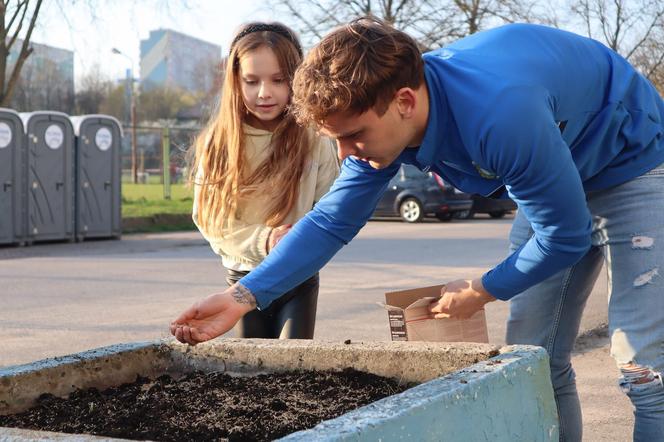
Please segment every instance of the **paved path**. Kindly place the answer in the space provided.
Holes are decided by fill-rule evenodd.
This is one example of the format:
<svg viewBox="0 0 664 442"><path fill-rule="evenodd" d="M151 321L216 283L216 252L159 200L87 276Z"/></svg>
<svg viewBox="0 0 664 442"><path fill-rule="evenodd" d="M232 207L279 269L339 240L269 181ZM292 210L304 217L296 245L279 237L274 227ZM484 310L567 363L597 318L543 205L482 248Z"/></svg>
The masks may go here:
<svg viewBox="0 0 664 442"><path fill-rule="evenodd" d="M577 375L577 382L582 408L584 420L584 442L609 442L630 441L634 422L631 403L627 397L621 393L616 383L619 373L614 361L609 354L608 338L602 337L595 340L592 347L587 351L576 354L573 358L573 362Z"/></svg>

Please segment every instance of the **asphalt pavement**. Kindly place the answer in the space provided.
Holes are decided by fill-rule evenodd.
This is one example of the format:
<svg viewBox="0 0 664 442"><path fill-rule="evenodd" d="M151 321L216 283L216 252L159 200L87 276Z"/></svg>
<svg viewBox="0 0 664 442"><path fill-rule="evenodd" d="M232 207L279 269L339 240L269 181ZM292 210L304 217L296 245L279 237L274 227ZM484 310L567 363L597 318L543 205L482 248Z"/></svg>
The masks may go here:
<svg viewBox="0 0 664 442"><path fill-rule="evenodd" d="M168 323L194 300L225 288L225 273L218 259L197 232L125 235L122 240L91 241L75 244L64 243L42 244L24 248L0 248L0 327L3 337L0 341L0 366L20 364L122 342L149 340L168 337ZM417 224L407 224L393 220L372 221L321 271L321 286L315 339L365 341L390 339L386 312L377 305L388 291L438 284L454 279L477 277L507 254L507 236L511 220L480 219L443 223L432 220ZM630 441L633 418L630 404L617 387L618 371L608 353L606 276L604 271L590 297L582 322L581 337L574 359L584 415L584 441ZM503 344L508 303L496 302L487 306L490 342Z"/></svg>

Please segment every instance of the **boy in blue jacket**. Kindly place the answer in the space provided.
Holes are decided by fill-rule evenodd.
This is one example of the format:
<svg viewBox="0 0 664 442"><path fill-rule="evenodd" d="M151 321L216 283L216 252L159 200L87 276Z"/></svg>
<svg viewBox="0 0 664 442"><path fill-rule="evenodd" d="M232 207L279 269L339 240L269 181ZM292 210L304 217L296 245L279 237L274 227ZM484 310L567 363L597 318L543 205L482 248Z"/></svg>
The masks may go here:
<svg viewBox="0 0 664 442"><path fill-rule="evenodd" d="M653 86L619 55L597 42L571 33L536 25L510 25L472 35L444 48L421 55L410 37L373 18L362 18L330 33L310 52L294 78L293 110L302 124L316 124L321 132L336 139L343 163L341 174L328 194L289 233L260 266L234 286L194 304L173 322L170 329L179 341L195 344L226 333L247 310L266 308L275 298L313 275L366 224L387 184L403 162L433 171L462 191L496 197L511 197L520 207L510 235L512 253L503 262L479 277L449 282L439 301L431 306L433 316L469 317L488 302L512 300L506 342L544 346L549 353L563 440L581 440L581 414L570 357L585 303L605 259L611 276L609 310L612 353L622 373L620 384L635 406L634 440L657 441L664 433L664 278L664 103Z"/></svg>

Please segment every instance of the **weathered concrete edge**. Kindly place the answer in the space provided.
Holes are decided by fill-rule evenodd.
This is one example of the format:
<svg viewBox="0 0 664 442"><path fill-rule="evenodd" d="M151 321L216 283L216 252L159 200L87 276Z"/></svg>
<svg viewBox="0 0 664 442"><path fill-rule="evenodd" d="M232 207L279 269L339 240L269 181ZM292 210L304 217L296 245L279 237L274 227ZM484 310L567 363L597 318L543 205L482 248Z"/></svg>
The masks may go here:
<svg viewBox="0 0 664 442"><path fill-rule="evenodd" d="M417 386L400 394L389 397L353 411L333 420L325 421L312 429L294 433L279 440L292 442L313 440L324 441L412 440L431 441L511 441L515 440L546 441L558 441L558 428L557 413L551 386L547 352L540 347L522 346L503 347L500 355L453 373Z"/></svg>
<svg viewBox="0 0 664 442"><path fill-rule="evenodd" d="M0 377L17 375L40 370L53 368L54 367L69 364L74 364L86 361L98 359L102 355L129 352L152 346L161 343L158 341L143 341L139 342L125 343L91 349L78 353L48 358L29 363L4 367L0 367Z"/></svg>
<svg viewBox="0 0 664 442"><path fill-rule="evenodd" d="M64 397L75 389L94 387L101 389L134 381L137 375L153 377L166 373L176 375L196 370L236 373L249 373L303 369L308 370L339 370L349 367L409 382L423 382L471 365L480 360L484 360L498 353L498 347L486 344L469 344L362 342L348 345L337 342L296 340L285 341L257 339L222 339L192 347L170 340L119 344L78 353L0 369L0 414L19 412L32 406L40 395L45 392Z"/></svg>
<svg viewBox="0 0 664 442"><path fill-rule="evenodd" d="M115 442L130 441L127 439L112 438L87 434L75 434L41 431L18 429L14 428L0 427L0 442L27 442L32 441L47 442L55 442L59 441L66 442Z"/></svg>
<svg viewBox="0 0 664 442"><path fill-rule="evenodd" d="M7 414L29 408L41 393L48 392L57 396L65 396L75 390L94 387L102 389L134 381L137 374L152 376L168 372L172 364L171 349L157 341L149 341L112 345L70 355L46 359L31 363L7 367L0 369L0 414Z"/></svg>
<svg viewBox="0 0 664 442"><path fill-rule="evenodd" d="M206 371L219 370L220 361L224 364L223 371L231 372L253 373L298 370L340 370L351 368L407 382L424 382L469 366L498 354L500 347L489 344L466 343L392 342L376 341L345 344L340 342L301 340L231 339L221 339L193 347L187 346L173 340L167 343L174 351L172 356L175 367L180 366L182 371L189 371L193 368Z"/></svg>
<svg viewBox="0 0 664 442"><path fill-rule="evenodd" d="M328 348L313 352L311 346L320 346L320 341L298 341L280 342L260 340L220 340L214 343L193 348L170 342L159 341L143 343L123 344L101 348L65 357L56 358L1 370L6 373L12 373L9 377L24 381L26 376L32 376L31 380L41 377L43 382L63 369L63 364L67 364L76 371L78 376L82 375L77 387L82 388L87 382L99 387L99 375L111 384L133 381L138 369L142 375L180 370L186 367L204 369L198 364L202 361L209 363L209 369L218 369L223 365L223 370L246 367L247 364L255 364L267 371L279 369L280 364L286 364L290 368L304 368L317 360L322 367L309 367L333 369L336 364L364 367L364 360L372 360L371 364L380 366L385 363L385 353L379 358L373 357L384 352L386 346L402 356L410 354L413 356L434 353L448 357L486 357L487 352L495 354L495 346L483 345L471 346L472 350L466 353L461 349L466 346L424 343L357 343L366 351L351 355L357 348L339 343L325 343ZM505 370L505 374L517 370L517 364L512 362L513 357L502 355L500 364L486 361L465 368L458 372L453 373L437 381L453 382L441 390L448 390L448 394L462 394L458 391L458 385L467 385L485 371L494 372L496 368L487 371L486 367L507 367L514 365L514 370ZM416 413L418 420L432 411L438 419L440 415L440 404L430 405L428 400L420 404L421 411L414 403L408 406L409 412L403 413L403 404L398 404L399 418ZM12 430L2 428L0 432L0 440L45 440L30 430ZM264 354L266 348L279 352L278 347L287 347L291 352L288 357L273 359L274 355ZM344 434L346 439L355 440L362 438L363 432L358 433L356 428L354 432ZM395 419L388 419L380 430L398 434L395 430L390 430L390 425L394 424ZM86 440L84 435L62 435L62 440ZM458 408L469 408L462 401L458 407L456 403L445 415L458 413ZM415 391L409 394L416 399L423 392L422 387L416 387ZM543 377L549 389L548 374L548 365L545 361L546 372ZM525 391L520 394L532 401L532 391ZM519 350L509 349L509 354L527 351L525 346ZM112 380L109 380L108 372L102 370L109 368L113 369ZM440 435L434 433L428 440L440 440ZM428 428L435 430L436 426L429 425L421 426L418 422L417 427ZM131 363L118 365L129 356ZM528 417L534 422L542 422L539 417ZM375 424L372 414L365 417ZM432 374L441 368L434 364ZM316 439L325 438L324 434L316 434ZM471 408L468 412L477 415L478 411ZM465 421L462 417L455 421L467 423L467 415ZM517 410L524 402L520 399L516 407ZM542 406L535 407L528 405L529 409L542 409ZM332 354L344 357L329 359ZM464 440L468 433L464 431L463 437L456 440ZM525 368L535 371L533 365ZM355 416L361 409L349 414ZM501 441L492 435L489 439ZM18 435L6 431L19 431ZM549 440L547 439L528 438L532 440ZM306 355L310 355L313 360L308 360ZM46 368L46 373L38 371ZM539 413L546 417L548 413ZM45 391L42 383L41 392ZM151 357L145 357L147 352ZM124 377L124 382L118 380ZM435 394L440 397L440 391ZM376 407L378 403L369 406ZM432 393L427 389L426 394Z"/></svg>

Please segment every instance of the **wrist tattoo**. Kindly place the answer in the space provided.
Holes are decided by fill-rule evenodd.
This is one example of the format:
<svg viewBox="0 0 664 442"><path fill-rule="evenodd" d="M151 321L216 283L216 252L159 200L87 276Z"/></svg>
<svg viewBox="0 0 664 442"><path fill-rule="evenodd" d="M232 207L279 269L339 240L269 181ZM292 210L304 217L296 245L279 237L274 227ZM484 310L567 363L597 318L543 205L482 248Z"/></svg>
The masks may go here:
<svg viewBox="0 0 664 442"><path fill-rule="evenodd" d="M232 287L231 295L237 303L242 304L248 304L254 307L258 306L256 300L254 296L250 291L250 290L238 283L237 283Z"/></svg>

